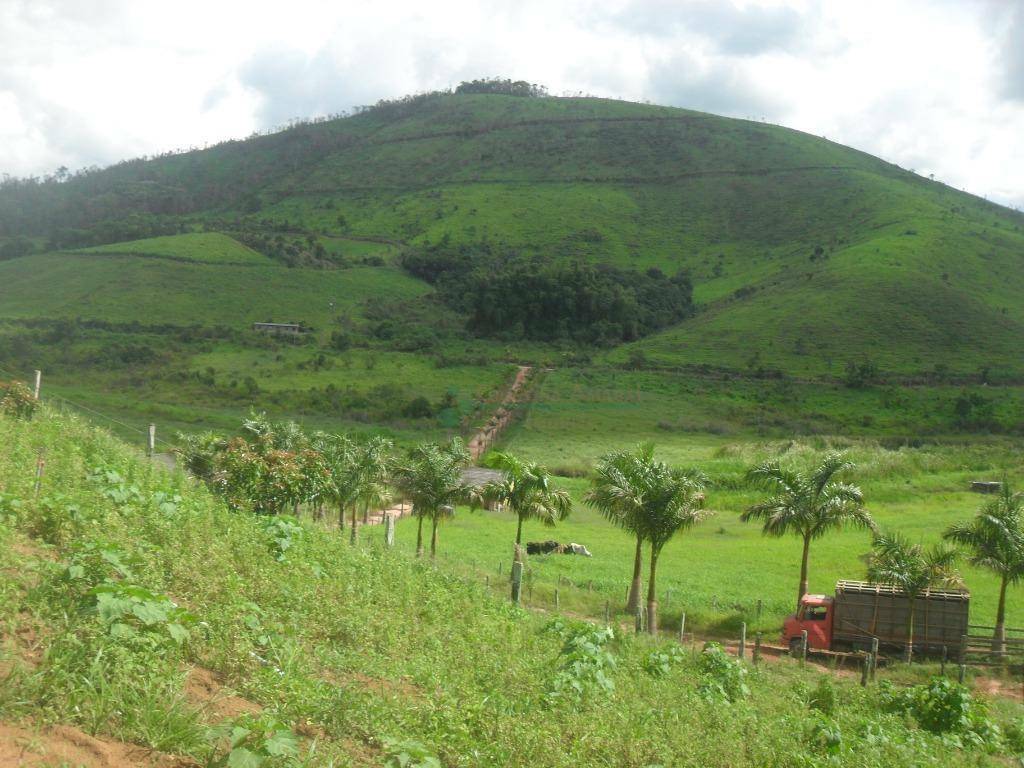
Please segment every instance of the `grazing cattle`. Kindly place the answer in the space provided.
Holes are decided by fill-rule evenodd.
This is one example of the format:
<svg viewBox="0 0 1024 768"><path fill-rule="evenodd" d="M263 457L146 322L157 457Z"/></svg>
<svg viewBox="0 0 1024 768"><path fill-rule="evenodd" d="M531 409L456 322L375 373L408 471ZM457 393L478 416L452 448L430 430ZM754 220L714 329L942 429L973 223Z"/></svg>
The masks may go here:
<svg viewBox="0 0 1024 768"><path fill-rule="evenodd" d="M565 545L559 544L557 541L549 540L542 542L528 542L526 546L528 555L555 554L570 554L591 557L592 555L587 548L583 545L575 543L570 543Z"/></svg>
<svg viewBox="0 0 1024 768"><path fill-rule="evenodd" d="M542 542L527 542L527 555L533 555L559 553L562 551L562 547L557 541L550 540Z"/></svg>

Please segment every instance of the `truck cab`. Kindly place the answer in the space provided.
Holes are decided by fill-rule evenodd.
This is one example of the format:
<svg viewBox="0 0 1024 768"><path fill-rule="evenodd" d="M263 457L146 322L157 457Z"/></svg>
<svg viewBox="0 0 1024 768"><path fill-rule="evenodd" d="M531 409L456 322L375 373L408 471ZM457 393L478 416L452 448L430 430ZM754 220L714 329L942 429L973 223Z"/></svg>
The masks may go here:
<svg viewBox="0 0 1024 768"><path fill-rule="evenodd" d="M793 648L800 645L803 630L807 631L809 649L831 649L834 611L834 600L831 596L807 594L802 599L798 611L784 620L782 643Z"/></svg>

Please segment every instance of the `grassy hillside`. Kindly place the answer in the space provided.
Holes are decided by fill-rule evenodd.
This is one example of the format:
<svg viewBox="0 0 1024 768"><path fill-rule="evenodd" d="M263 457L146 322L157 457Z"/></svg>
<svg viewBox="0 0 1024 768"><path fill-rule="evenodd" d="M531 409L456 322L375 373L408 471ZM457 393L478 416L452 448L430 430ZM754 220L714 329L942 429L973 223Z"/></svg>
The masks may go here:
<svg viewBox="0 0 1024 768"><path fill-rule="evenodd" d="M478 577L467 581L441 567L372 545L353 548L333 533L308 524L231 512L189 481L148 466L116 441L79 421L45 411L34 422L0 420L0 597L0 751L37 764L80 756L131 754L133 744L158 751L135 759L160 762L162 753L209 765L319 766L440 765L782 766L840 764L854 766L1001 765L1020 749L1019 706L1000 699L970 703L971 730L938 736L901 711L883 687L858 688L852 678L782 660L751 667L686 646L614 632L612 638L574 620L518 610L484 588ZM32 493L33 468L39 450L45 450L47 469L40 493ZM923 670L895 674L896 681L920 681Z"/></svg>
<svg viewBox="0 0 1024 768"><path fill-rule="evenodd" d="M689 270L703 313L610 355L617 362L638 350L659 365L709 364L742 370L757 365L822 376L866 358L895 373L922 374L938 365L967 375L984 368L1019 375L1024 288L1019 267L1024 253L1023 217L843 146L784 128L683 110L597 99L444 94L379 105L360 114L195 152L127 163L55 184L0 189L0 233L12 236L79 226L83 236L102 236L98 222L134 216L219 228L294 232L331 244L341 237L397 243L507 246L548 259L580 258L635 269ZM23 285L25 301L44 298L42 285ZM108 246L115 252L137 247L131 243Z"/></svg>
<svg viewBox="0 0 1024 768"><path fill-rule="evenodd" d="M137 255L160 257L190 261L236 265L257 264L268 265L269 259L224 234L213 232L197 232L151 238L81 249L82 253Z"/></svg>

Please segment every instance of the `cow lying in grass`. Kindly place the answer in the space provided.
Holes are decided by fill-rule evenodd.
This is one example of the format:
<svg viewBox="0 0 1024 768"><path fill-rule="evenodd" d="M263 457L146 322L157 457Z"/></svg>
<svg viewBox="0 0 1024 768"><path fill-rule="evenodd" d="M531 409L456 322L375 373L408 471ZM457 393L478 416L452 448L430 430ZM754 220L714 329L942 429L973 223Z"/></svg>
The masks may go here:
<svg viewBox="0 0 1024 768"><path fill-rule="evenodd" d="M575 543L570 543L563 545L556 541L549 540L542 542L528 542L526 546L528 555L553 554L570 554L591 557L592 555L584 545Z"/></svg>

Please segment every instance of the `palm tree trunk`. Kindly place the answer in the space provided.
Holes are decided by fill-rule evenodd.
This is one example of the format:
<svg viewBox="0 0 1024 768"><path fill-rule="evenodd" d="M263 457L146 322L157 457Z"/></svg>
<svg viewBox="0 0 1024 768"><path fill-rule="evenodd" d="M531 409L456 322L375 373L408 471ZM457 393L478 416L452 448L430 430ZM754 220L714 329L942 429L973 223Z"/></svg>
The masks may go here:
<svg viewBox="0 0 1024 768"><path fill-rule="evenodd" d="M436 558L438 539L438 518L434 517L432 521L431 546L431 550L430 554L432 559Z"/></svg>
<svg viewBox="0 0 1024 768"><path fill-rule="evenodd" d="M647 599L648 625L648 632L653 635L657 634L658 628L658 604L656 598L656 573L658 553L652 545L650 559L650 570Z"/></svg>
<svg viewBox="0 0 1024 768"><path fill-rule="evenodd" d="M350 542L353 546L357 543L358 537L357 512L357 505L353 503L351 514L351 531Z"/></svg>
<svg viewBox="0 0 1024 768"><path fill-rule="evenodd" d="M626 609L627 613L632 616L636 614L640 604L640 595L642 587L642 549L643 539L638 534L636 544L632 582L628 593Z"/></svg>
<svg viewBox="0 0 1024 768"><path fill-rule="evenodd" d="M1000 655L1004 654L1006 649L1005 634L1005 608L1006 592L1008 584L1007 578L1003 575L1001 582L992 647L993 652Z"/></svg>
<svg viewBox="0 0 1024 768"><path fill-rule="evenodd" d="M523 519L521 516L517 516L518 521L516 537L515 541L516 545L521 545L522 533L523 523Z"/></svg>
<svg viewBox="0 0 1024 768"><path fill-rule="evenodd" d="M915 613L916 595L909 596L909 606L907 624L907 632L904 657L904 661L909 664L912 660L913 652L914 614Z"/></svg>
<svg viewBox="0 0 1024 768"><path fill-rule="evenodd" d="M418 517L417 539L416 548L416 557L422 557L424 553L423 532L423 525L424 517L421 513Z"/></svg>
<svg viewBox="0 0 1024 768"><path fill-rule="evenodd" d="M805 534L803 543L800 578L796 608L798 613L803 596L807 594L808 590L808 574L809 550L811 539L809 534Z"/></svg>

